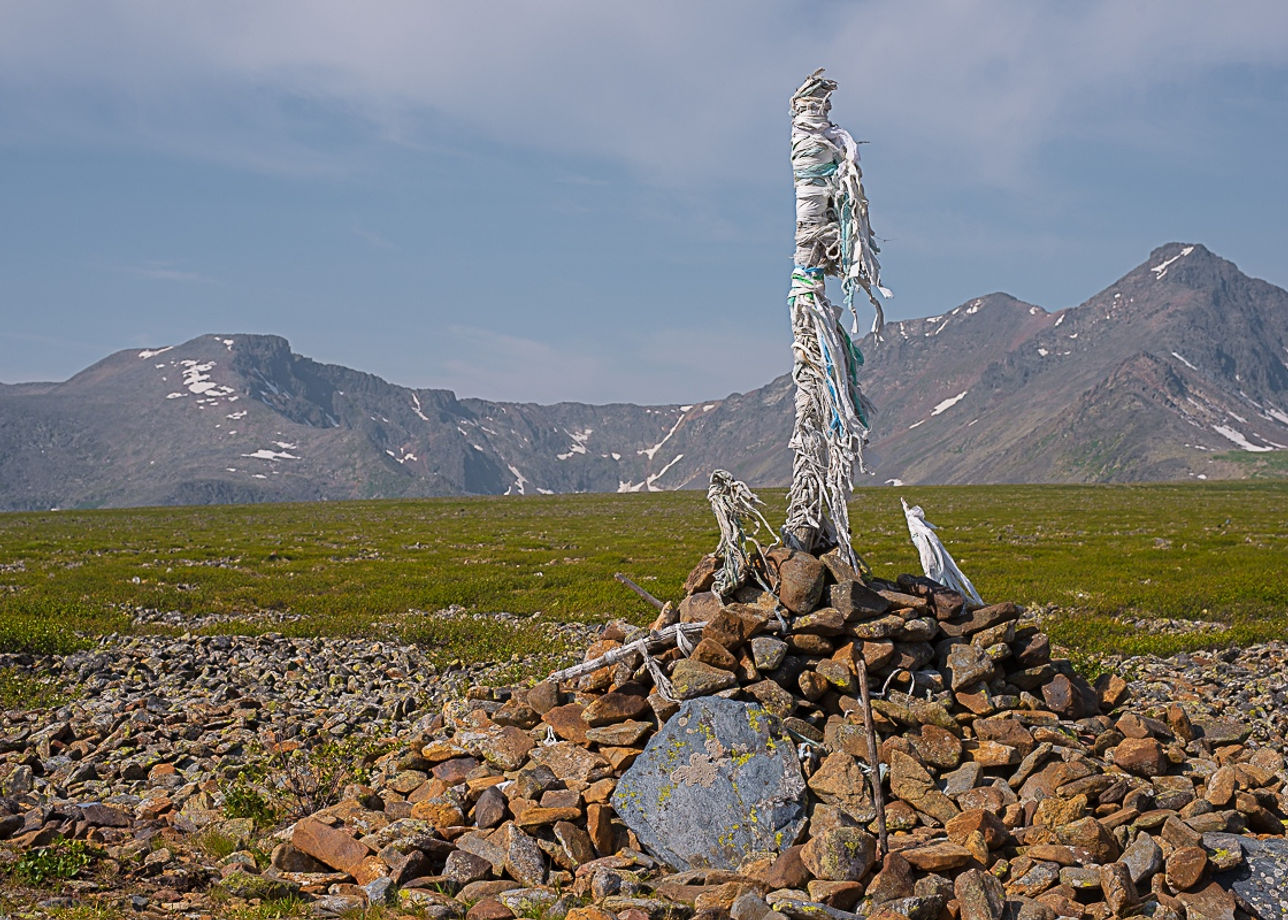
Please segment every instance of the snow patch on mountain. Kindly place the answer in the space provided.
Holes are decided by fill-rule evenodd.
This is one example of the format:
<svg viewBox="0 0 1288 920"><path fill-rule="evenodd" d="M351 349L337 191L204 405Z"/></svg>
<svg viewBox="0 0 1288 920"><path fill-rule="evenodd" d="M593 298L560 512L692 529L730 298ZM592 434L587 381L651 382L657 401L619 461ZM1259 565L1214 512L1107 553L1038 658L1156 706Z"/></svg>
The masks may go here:
<svg viewBox="0 0 1288 920"><path fill-rule="evenodd" d="M682 412L680 417L666 434L663 439L652 447L636 451L637 454L646 456L651 462L655 455L660 449L674 434L678 429L684 420L684 416Z"/></svg>
<svg viewBox="0 0 1288 920"><path fill-rule="evenodd" d="M1252 443L1240 432L1227 426L1219 425L1213 425L1212 427L1216 432L1232 442L1242 449L1252 452L1266 452L1273 451L1274 447L1257 445Z"/></svg>
<svg viewBox="0 0 1288 920"><path fill-rule="evenodd" d="M526 494L526 486L528 481L518 469L512 464L507 464L509 470L515 477L515 482L509 486L504 494L508 495L513 494L523 495Z"/></svg>
<svg viewBox="0 0 1288 920"><path fill-rule="evenodd" d="M964 391L956 396L944 400L937 404L931 411L931 416L937 416L958 403L967 395L968 391Z"/></svg>
<svg viewBox="0 0 1288 920"><path fill-rule="evenodd" d="M560 453L556 455L557 459L564 460L571 458L574 454L587 454L586 443L594 429L589 427L582 430L568 433L573 442L568 452L564 453Z"/></svg>
<svg viewBox="0 0 1288 920"><path fill-rule="evenodd" d="M1164 277L1170 265L1182 257L1188 255L1193 252L1194 246L1187 246L1181 250L1179 254L1158 264L1158 265L1151 267L1150 271L1154 272L1156 276L1156 280Z"/></svg>

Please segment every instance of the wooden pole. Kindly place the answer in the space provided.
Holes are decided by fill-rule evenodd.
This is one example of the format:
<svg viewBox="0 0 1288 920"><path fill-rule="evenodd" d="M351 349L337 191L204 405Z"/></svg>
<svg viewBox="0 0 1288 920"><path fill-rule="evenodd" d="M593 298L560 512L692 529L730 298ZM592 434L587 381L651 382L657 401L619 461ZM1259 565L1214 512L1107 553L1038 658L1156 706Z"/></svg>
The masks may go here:
<svg viewBox="0 0 1288 920"><path fill-rule="evenodd" d="M871 770L870 777L878 831L878 842L877 859L883 859L888 852L888 837L877 735L875 728L870 696L866 661L860 652L856 657L856 663L865 730L867 737L868 759Z"/></svg>
<svg viewBox="0 0 1288 920"><path fill-rule="evenodd" d="M615 579L630 589L657 609L661 610L666 604L637 584L623 573L615 573Z"/></svg>

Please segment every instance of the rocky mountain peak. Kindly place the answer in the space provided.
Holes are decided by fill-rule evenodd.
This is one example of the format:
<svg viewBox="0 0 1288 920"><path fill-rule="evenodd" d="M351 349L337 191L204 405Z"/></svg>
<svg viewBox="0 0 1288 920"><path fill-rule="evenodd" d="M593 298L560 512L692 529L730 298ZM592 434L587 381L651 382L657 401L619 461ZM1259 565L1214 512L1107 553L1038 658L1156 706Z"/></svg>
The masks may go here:
<svg viewBox="0 0 1288 920"><path fill-rule="evenodd" d="M113 354L63 383L0 386L0 509L426 495L705 489L712 468L725 468L758 488L790 481L791 381L784 375L755 391L683 405L541 405L458 398L452 391L401 387L371 374L295 355L280 335L207 334L178 345L131 349ZM1288 439L1288 292L1243 273L1199 244L1174 242L1154 249L1149 259L1080 305L1053 313L1000 292L974 298L935 316L889 323L881 343L865 338L862 384L878 408L867 457L876 482L910 483L1119 481L1261 474L1281 469Z"/></svg>

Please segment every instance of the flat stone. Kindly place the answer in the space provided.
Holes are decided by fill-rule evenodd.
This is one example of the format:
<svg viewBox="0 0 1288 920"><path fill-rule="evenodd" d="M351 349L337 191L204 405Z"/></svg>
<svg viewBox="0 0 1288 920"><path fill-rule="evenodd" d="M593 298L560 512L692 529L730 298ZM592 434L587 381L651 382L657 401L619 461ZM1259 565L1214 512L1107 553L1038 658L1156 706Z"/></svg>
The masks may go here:
<svg viewBox="0 0 1288 920"><path fill-rule="evenodd" d="M550 726L559 738L579 744L586 744L588 726L583 716L584 707L580 704L574 702L563 705L551 707L543 716L543 721Z"/></svg>
<svg viewBox="0 0 1288 920"><path fill-rule="evenodd" d="M593 844L587 832L575 824L567 821L560 821L555 824L553 831L555 839L570 862L576 867L589 862L595 858Z"/></svg>
<svg viewBox="0 0 1288 920"><path fill-rule="evenodd" d="M477 758L470 756L462 756L445 760L433 766L430 772L432 776L450 786L458 785L464 782L471 771L478 767L480 762ZM413 774L420 771L406 771Z"/></svg>
<svg viewBox="0 0 1288 920"><path fill-rule="evenodd" d="M609 775L611 768L607 761L601 756L570 742L565 741L550 745L542 745L533 750L530 759L532 763L549 767L556 777L567 785L578 784L585 785Z"/></svg>
<svg viewBox="0 0 1288 920"><path fill-rule="evenodd" d="M1176 891L1191 889L1198 885L1206 870L1208 863L1206 851L1200 846L1188 846L1177 849L1168 856L1165 863L1165 877L1168 884Z"/></svg>
<svg viewBox="0 0 1288 920"><path fill-rule="evenodd" d="M610 725L592 728L587 731L587 740L602 746L633 746L653 731L654 726L652 722L628 720Z"/></svg>
<svg viewBox="0 0 1288 920"><path fill-rule="evenodd" d="M1088 809L1088 798L1084 795L1077 795L1069 797L1055 795L1039 800L1030 823L1035 826L1054 828L1069 824L1086 816Z"/></svg>
<svg viewBox="0 0 1288 920"><path fill-rule="evenodd" d="M510 832L505 858L505 867L511 877L525 885L537 886L545 884L547 870L546 857L536 840L518 828L514 826Z"/></svg>
<svg viewBox="0 0 1288 920"><path fill-rule="evenodd" d="M941 776L940 784L941 790L947 795L954 798L963 795L977 786L981 773L981 765L973 761L968 761L958 768ZM961 807L961 801L957 803Z"/></svg>
<svg viewBox="0 0 1288 920"><path fill-rule="evenodd" d="M557 683L546 680L538 683L529 689L525 697L526 704L536 712L543 715L560 703L560 692Z"/></svg>
<svg viewBox="0 0 1288 920"><path fill-rule="evenodd" d="M1017 619L1021 610L1014 604L1008 602L977 609L965 617L958 619L951 619L941 623L940 628L945 635L952 638L961 638L1007 621Z"/></svg>
<svg viewBox="0 0 1288 920"><path fill-rule="evenodd" d="M794 614L808 613L817 607L823 592L826 569L817 558L807 553L778 547L768 553L772 564L777 563L780 581L779 598L784 606Z"/></svg>
<svg viewBox="0 0 1288 920"><path fill-rule="evenodd" d="M1122 769L1139 776L1148 777L1160 776L1166 773L1169 765L1165 750L1157 740L1151 737L1143 738L1132 738L1128 737L1113 749L1113 762Z"/></svg>
<svg viewBox="0 0 1288 920"><path fill-rule="evenodd" d="M702 638L693 649L691 657L696 660L720 669L734 672L738 666L738 659L723 645L710 638Z"/></svg>
<svg viewBox="0 0 1288 920"><path fill-rule="evenodd" d="M749 636L753 627L753 621L742 616L730 607L722 607L709 616L701 634L702 639L708 640L731 651L739 647Z"/></svg>
<svg viewBox="0 0 1288 920"><path fill-rule="evenodd" d="M974 726L976 737L981 740L991 741L1010 746L1019 752L1022 757L1026 756L1035 748L1037 743L1032 733L1016 717L998 716L976 720Z"/></svg>
<svg viewBox="0 0 1288 920"><path fill-rule="evenodd" d="M466 914L466 920L511 920L515 915L511 910L494 898L489 897L478 901L469 908Z"/></svg>
<svg viewBox="0 0 1288 920"><path fill-rule="evenodd" d="M1056 832L1059 842L1072 847L1081 847L1090 853L1094 862L1102 864L1116 860L1120 853L1119 844L1107 828L1093 817L1087 817L1058 828Z"/></svg>
<svg viewBox="0 0 1288 920"><path fill-rule="evenodd" d="M757 636L751 639L750 644L754 664L758 671L765 672L774 670L782 663L787 651L787 644L781 640L768 636Z"/></svg>
<svg viewBox="0 0 1288 920"><path fill-rule="evenodd" d="M597 698L584 708L581 716L589 727L602 726L635 718L651 710L645 694L626 693L615 691L610 691Z"/></svg>
<svg viewBox="0 0 1288 920"><path fill-rule="evenodd" d="M443 796L426 799L415 803L411 810L411 816L416 819L424 821L436 828L450 827L462 824L464 820L464 812L459 802L455 799Z"/></svg>
<svg viewBox="0 0 1288 920"><path fill-rule="evenodd" d="M1200 844L1207 853L1209 865L1214 872L1223 872L1234 869L1243 863L1244 855L1242 837L1236 834L1220 832L1207 832L1202 834Z"/></svg>
<svg viewBox="0 0 1288 920"><path fill-rule="evenodd" d="M890 639L899 633L904 624L903 618L896 615L887 615L876 619L863 621L850 626L850 633L856 638L868 641Z"/></svg>
<svg viewBox="0 0 1288 920"><path fill-rule="evenodd" d="M490 828L499 825L505 818L507 810L507 803L503 792L494 786L486 789L479 795L475 803L473 815L475 826L482 828Z"/></svg>
<svg viewBox="0 0 1288 920"><path fill-rule="evenodd" d="M911 866L905 858L896 851L886 855L881 868L869 883L867 893L877 905L893 900L912 896L914 892L914 880Z"/></svg>
<svg viewBox="0 0 1288 920"><path fill-rule="evenodd" d="M1204 796L1208 803L1219 808L1227 806L1235 797L1237 777L1234 768L1229 765L1224 765L1216 770L1208 779Z"/></svg>
<svg viewBox="0 0 1288 920"><path fill-rule="evenodd" d="M786 718L794 712L798 704L797 698L775 681L767 679L744 687L745 692L755 699L769 711L780 718Z"/></svg>
<svg viewBox="0 0 1288 920"><path fill-rule="evenodd" d="M528 733L514 726L505 726L490 732L478 741L478 749L482 757L490 763L502 770L515 770L522 766L535 743Z"/></svg>
<svg viewBox="0 0 1288 920"><path fill-rule="evenodd" d="M534 806L523 810L516 819L516 823L523 828L529 830L558 822L575 820L581 817L583 811L578 807L550 807Z"/></svg>
<svg viewBox="0 0 1288 920"><path fill-rule="evenodd" d="M676 696L683 700L688 700L711 695L737 685L737 676L729 671L717 668L691 658L686 658L677 662L670 677Z"/></svg>
<svg viewBox="0 0 1288 920"><path fill-rule="evenodd" d="M505 906L517 917L536 917L541 915L560 897L554 889L543 887L529 887L512 889L495 895L496 900Z"/></svg>
<svg viewBox="0 0 1288 920"><path fill-rule="evenodd" d="M970 851L963 846L947 841L941 841L899 851L901 855L914 867L923 871L936 872L957 868L967 865L973 857Z"/></svg>
<svg viewBox="0 0 1288 920"><path fill-rule="evenodd" d="M130 818L126 813L115 807L97 802L80 806L80 815L82 820L94 827L104 827L121 828L130 826Z"/></svg>
<svg viewBox="0 0 1288 920"><path fill-rule="evenodd" d="M1148 833L1140 833L1124 851L1120 861L1128 868L1132 882L1138 885L1148 885L1150 879L1162 869L1164 864L1162 850Z"/></svg>
<svg viewBox="0 0 1288 920"><path fill-rule="evenodd" d="M890 602L879 594L857 580L846 580L832 586L829 590L829 605L839 610L848 618L864 619L882 615L890 609Z"/></svg>
<svg viewBox="0 0 1288 920"><path fill-rule="evenodd" d="M954 733L936 725L923 725L919 733L911 738L912 743L922 761L935 767L940 770L953 770L962 762L963 746L961 741Z"/></svg>
<svg viewBox="0 0 1288 920"><path fill-rule="evenodd" d="M970 869L958 875L954 882L954 894L959 906L959 920L1001 920L1005 903L1005 895L1002 884L997 878L980 869Z"/></svg>
<svg viewBox="0 0 1288 920"><path fill-rule="evenodd" d="M1078 891L1091 891L1100 889L1101 879L1099 868L1088 866L1069 866L1060 868L1059 876L1061 884L1065 885Z"/></svg>
<svg viewBox="0 0 1288 920"><path fill-rule="evenodd" d="M1042 686L1042 697L1047 708L1064 719L1074 720L1094 715L1098 707L1098 698L1090 686L1080 678L1071 678L1064 674L1056 674L1051 680Z"/></svg>
<svg viewBox="0 0 1288 920"><path fill-rule="evenodd" d="M805 866L815 878L831 881L858 881L864 877L872 866L875 857L876 841L873 836L860 828L850 827L837 827L825 831L810 838L801 851L801 859Z"/></svg>
<svg viewBox="0 0 1288 920"><path fill-rule="evenodd" d="M971 809L950 819L944 827L953 842L964 844L969 835L977 832L981 833L989 849L997 849L1004 845L1011 834L999 817L983 809Z"/></svg>
<svg viewBox="0 0 1288 920"><path fill-rule="evenodd" d="M868 778L862 771L855 757L840 751L829 754L808 781L809 787L821 801L839 808L859 823L865 824L877 817Z"/></svg>
<svg viewBox="0 0 1288 920"><path fill-rule="evenodd" d="M694 623L707 622L719 612L723 606L720 597L709 590L686 596L682 601L679 609L681 623Z"/></svg>
<svg viewBox="0 0 1288 920"><path fill-rule="evenodd" d="M1100 871L1100 887L1104 898L1114 916L1127 916L1127 908L1135 904L1138 900L1135 884L1127 867L1121 861L1101 866Z"/></svg>
<svg viewBox="0 0 1288 920"><path fill-rule="evenodd" d="M722 569L722 562L713 554L706 554L689 574L684 585L685 595L691 595L709 592L713 586L716 573Z"/></svg>
<svg viewBox="0 0 1288 920"><path fill-rule="evenodd" d="M1059 869L1054 865L1048 862L1039 861L1032 864L1020 877L1009 882L1006 888L1012 893L1032 897L1040 894L1055 885L1059 882Z"/></svg>
<svg viewBox="0 0 1288 920"><path fill-rule="evenodd" d="M371 852L367 846L347 834L311 818L306 818L296 823L293 829L291 843L298 850L337 870L351 874Z"/></svg>
<svg viewBox="0 0 1288 920"><path fill-rule="evenodd" d="M462 886L468 883L489 878L493 871L492 863L481 857L457 848L447 856L442 873L444 877Z"/></svg>
<svg viewBox="0 0 1288 920"><path fill-rule="evenodd" d="M1214 748L1235 744L1241 744L1247 740L1251 732L1250 726L1242 722L1226 720L1205 720L1197 723L1201 736Z"/></svg>
<svg viewBox="0 0 1288 920"><path fill-rule="evenodd" d="M932 777L916 759L896 749L891 751L889 759L890 771L890 789L895 796L942 823L952 819L960 810L954 802L937 789Z"/></svg>
<svg viewBox="0 0 1288 920"><path fill-rule="evenodd" d="M1017 765L1022 762L1022 755L1017 749L1009 745L990 740L981 740L976 742L969 752L970 759L984 768L1001 767Z"/></svg>
<svg viewBox="0 0 1288 920"><path fill-rule="evenodd" d="M811 899L840 910L852 910L866 892L863 883L852 881L837 881L814 879L807 884L807 892Z"/></svg>
<svg viewBox="0 0 1288 920"><path fill-rule="evenodd" d="M838 636L845 628L845 617L840 611L833 607L823 607L797 617L792 624L793 631L799 633L807 633L825 636Z"/></svg>
<svg viewBox="0 0 1288 920"><path fill-rule="evenodd" d="M831 659L824 659L817 662L814 669L816 674L825 681L829 688L848 696L853 696L857 693L858 687L857 680L849 665L844 662Z"/></svg>
<svg viewBox="0 0 1288 920"><path fill-rule="evenodd" d="M806 787L795 752L795 746L777 718L758 705L713 698L688 700L651 740L615 788L612 807L649 852L679 871L701 867L734 869L752 852L780 852L795 843L805 823Z"/></svg>
<svg viewBox="0 0 1288 920"><path fill-rule="evenodd" d="M1233 895L1215 882L1196 892L1180 892L1176 898L1184 907L1187 920L1234 920L1237 903ZM1267 914L1258 914L1259 920L1270 920L1275 915Z"/></svg>
<svg viewBox="0 0 1288 920"><path fill-rule="evenodd" d="M889 666L896 656L894 643L888 640L861 641L861 653L865 663L870 671L881 670Z"/></svg>
<svg viewBox="0 0 1288 920"><path fill-rule="evenodd" d="M762 880L773 889L799 889L805 884L809 874L801 858L802 845L794 845L786 848L780 853L762 876Z"/></svg>
<svg viewBox="0 0 1288 920"><path fill-rule="evenodd" d="M947 665L950 675L951 690L957 691L992 677L994 666L993 662L982 649L972 645L960 644L953 647L947 656Z"/></svg>

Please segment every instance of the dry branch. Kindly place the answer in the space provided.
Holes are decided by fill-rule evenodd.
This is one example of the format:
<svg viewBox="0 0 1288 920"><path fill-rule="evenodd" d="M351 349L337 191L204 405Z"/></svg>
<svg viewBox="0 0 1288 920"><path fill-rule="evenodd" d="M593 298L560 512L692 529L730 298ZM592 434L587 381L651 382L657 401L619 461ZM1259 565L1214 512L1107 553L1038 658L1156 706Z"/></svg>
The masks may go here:
<svg viewBox="0 0 1288 920"><path fill-rule="evenodd" d="M546 679L555 682L574 679L627 659L637 654L652 654L677 643L677 636L682 632L686 639L700 636L702 630L707 624L702 622L675 624L658 631L654 631L639 639L615 649L592 660L554 672Z"/></svg>

